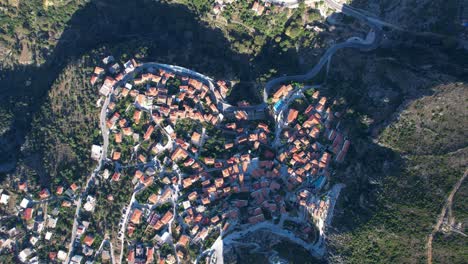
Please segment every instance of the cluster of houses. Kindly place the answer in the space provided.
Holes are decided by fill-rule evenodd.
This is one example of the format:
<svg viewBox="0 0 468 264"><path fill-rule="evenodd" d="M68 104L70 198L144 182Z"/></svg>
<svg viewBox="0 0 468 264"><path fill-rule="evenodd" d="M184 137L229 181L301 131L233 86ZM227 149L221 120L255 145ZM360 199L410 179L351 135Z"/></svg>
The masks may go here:
<svg viewBox="0 0 468 264"><path fill-rule="evenodd" d="M264 14L270 14L271 10L267 8L271 7L272 3L268 1L254 0L256 1L252 1L252 3L250 6L250 10L252 10L256 16L260 16ZM222 13L227 5L233 4L236 0L216 0L213 5L212 10L213 15L218 15Z"/></svg>
<svg viewBox="0 0 468 264"><path fill-rule="evenodd" d="M310 216L316 224L316 226L320 233L320 235L323 235L325 226L325 222L326 222L330 205L330 201L328 197L322 198L318 197L314 195L309 191L304 189L298 192L296 197L296 201L301 210L304 216Z"/></svg>
<svg viewBox="0 0 468 264"><path fill-rule="evenodd" d="M225 150L236 149L238 153L226 158L212 157L196 158L192 146L199 143L199 136L193 132L190 143L182 140L175 141L173 150L169 153L170 162L178 164L182 167L191 167L193 174L181 174L181 192L180 203L176 206L184 208L179 215L182 221L175 224L175 229L182 232L176 246L176 252L179 259L187 259L187 247L192 246L196 248L213 232L220 229L226 230L236 223L245 224L253 224L278 216L286 211L283 196L279 194L281 177L281 165L274 158L273 151L267 150L265 156L267 160L261 160L249 153L249 149L258 149L260 145L268 146L268 136L271 132L268 126L264 122L254 126L247 124L243 120L220 125L219 128L236 134L234 141L225 144ZM127 230L128 235L132 234L135 228L141 228L154 230L158 241L166 241L170 223L175 217L171 208L159 213L134 208L131 214L129 226ZM167 187L159 193L150 195L147 202L151 204L165 204L173 195L173 188ZM178 181L177 176L165 180L175 185ZM129 252L128 260L133 259L133 252ZM247 214L241 214L245 210Z"/></svg>
<svg viewBox="0 0 468 264"><path fill-rule="evenodd" d="M166 157L165 165L183 160L183 165L194 170L201 169L203 165L195 158L199 153L204 137L201 131L193 131L188 139L183 135L178 135L174 129L178 121L182 119L190 119L202 123L208 123L216 127L224 118L218 107L218 101L224 99L229 91L228 84L223 81L218 81L213 89L208 86L209 84L201 80L183 75L177 75L161 68L145 68L143 72L136 75L134 79L121 81L125 78L118 73L115 77L103 76L99 73L106 71L102 68L96 67L92 76L103 77L103 84L99 90L102 96L110 96L111 100L108 106L108 116L106 124L110 131L112 140L111 160L122 165L128 165L130 159L124 159L119 147L124 144L126 136L132 139L133 147L146 142L149 146L148 151L133 155L140 164L150 161L163 154L166 149L171 154ZM167 236L170 222L175 218L171 208L161 213L132 206L126 231L126 236L133 237L135 229L142 228L156 232L157 241L163 244ZM155 179L155 170L148 169L144 171L136 170L133 176L133 183L148 186L152 185ZM143 259L152 258L152 249L146 246L144 250L135 248L128 250L127 261L139 264ZM156 206L166 203L172 198L173 188L167 187L159 193L155 193L149 196L147 203ZM208 228L201 228L196 237L182 235L178 244L178 248L187 246L191 240L204 240L208 234ZM106 179L116 182L121 180L122 173L118 170L110 173L104 173ZM93 158L98 159L101 149L97 146L93 146ZM131 105L119 108L119 101L130 99ZM177 80L176 92L169 91L175 87L168 87L170 80ZM179 176L175 175L168 180L167 184L176 184ZM163 143L159 137L153 137L156 132L166 137L167 143ZM126 65L136 68L140 66L132 59ZM178 258L186 256L186 250L177 250ZM169 255L158 257L167 261L173 258ZM87 199L87 204L95 201L92 199ZM140 129L135 129L135 125L141 125ZM90 83L94 84L96 80L92 78ZM187 207L187 201L181 206ZM184 180L184 186L189 181ZM196 233L194 228L191 233ZM126 112L132 112L131 116Z"/></svg>
<svg viewBox="0 0 468 264"><path fill-rule="evenodd" d="M94 86L100 79L99 93L103 96L99 101L108 100L105 124L110 132L110 148L108 161L116 165L111 168L107 167L101 175L110 183L122 181L122 177L132 177L132 183L146 188L163 182L163 187L148 196L144 206L133 204L129 207L128 220L125 224L125 236L136 242L126 246L126 258L129 263L150 263L154 261L170 263L190 259L189 251L198 249L215 234L228 232L238 225L250 225L279 218L291 210L303 212L318 226L324 226L330 202L316 195L331 175L330 165L334 161L342 163L351 143L339 128L340 113L332 112L333 103L316 91L304 110L291 108L284 112L285 122L280 134L281 147L273 147L274 132L272 124L267 121L251 121L248 112L240 107L231 115L225 117L221 105L229 90L229 84L220 80L214 85L205 80L186 75L182 75L160 67L148 67L131 60L122 65L109 56L103 60L105 66L95 68L90 81ZM49 240L53 234L57 219L55 211L45 214L36 202L25 198L21 203L21 215L35 235L31 237L31 246L38 242L45 229L44 239ZM82 247L69 259L75 263L94 259L98 245L95 241L95 234L88 231L89 221L78 221L77 236ZM63 207L70 207L78 192L78 185L74 183L69 186L58 186L53 196L47 188L39 192L39 200L58 199ZM221 150L206 151L206 142L212 135L204 129L208 125L221 132ZM282 104L294 89L291 85L283 85L271 96L275 105ZM188 119L202 125L191 131L176 130L178 122ZM83 201L83 209L88 212L94 212L97 200L88 194ZM138 242L142 233L151 235L158 244L152 245ZM63 261L68 257L65 251L50 253L51 260ZM91 157L97 161L102 157L102 147L93 145ZM34 246L20 254L27 261L34 255ZM160 248L171 243L171 253L162 256ZM305 225L296 231L306 237L311 227ZM129 176L119 168L125 166L136 166ZM7 204L10 196L2 193L0 203ZM18 186L26 191L26 182ZM107 198L112 202L114 197L110 193ZM106 260L110 255L106 250Z"/></svg>
<svg viewBox="0 0 468 264"><path fill-rule="evenodd" d="M288 111L283 114L287 117L285 123L287 127L281 131L281 139L284 143L278 152L278 161L288 167L287 169L289 177L286 186L289 191L304 183L314 184L318 190L322 187L325 179L329 178L330 174L329 167L334 158L336 162L342 162L350 146L350 142L338 128L340 122L335 122L341 114L337 112L333 113L330 106L327 106L327 98L320 95L320 91L315 91L312 96L312 102L304 109L295 109L291 107ZM273 102L278 103L293 90L292 85L284 85L277 90L273 96ZM326 142L332 141L331 145Z"/></svg>
<svg viewBox="0 0 468 264"><path fill-rule="evenodd" d="M202 81L186 76L177 76L172 72L161 69L148 69L148 72L142 74L131 83L127 82L121 87L113 88L113 99L108 106L108 111L112 113L106 122L113 135L116 148L112 150L111 158L115 161L121 161L122 154L118 147L127 138L131 138L135 144L142 141L152 142L152 135L159 131L167 137L169 141L175 140L180 141L175 137L174 126L179 119L191 119L202 123L206 122L215 126L224 118L218 107L217 102L225 97L229 90L227 84L222 81L218 81L216 87L212 90ZM107 87L112 87L118 80L111 77L106 77L100 91L102 95L107 96L111 90ZM166 85L170 79L177 79L180 84L177 88L177 94L170 94ZM129 96L134 103L131 107L124 109L116 109L116 103L120 100L125 100ZM164 148L160 141L152 145L153 155L158 155ZM147 153L138 154L138 159L143 163L150 159ZM195 148L199 140L200 134L194 134L192 141ZM134 131L135 125L142 125L143 129L139 131ZM130 64L138 67L137 63ZM128 112L133 112L129 117Z"/></svg>
<svg viewBox="0 0 468 264"><path fill-rule="evenodd" d="M252 0L249 6L256 16L269 15L273 10L277 11L281 11L287 8L296 8L299 6L298 2L279 1L263 0ZM226 7L226 6L234 4L237 0L215 0L215 1L212 7L212 12L214 15L218 15L222 13ZM319 4L324 2L320 0L305 0L304 3L307 7L318 8Z"/></svg>
<svg viewBox="0 0 468 264"><path fill-rule="evenodd" d="M167 150L164 164L168 166L176 164L182 168L189 169L194 173L174 175L167 182L176 185L180 181L183 201L176 206L184 207L180 216L183 221L176 224L176 228L183 231L176 248L177 258L182 259L187 257L186 249L189 245L202 243L212 231L221 228L227 229L232 221L254 224L279 215L285 211L283 196L278 194L280 188L281 166L274 158L274 151L269 149L269 139L273 135L267 123L250 124L244 111L237 111L234 119L227 123L223 122L223 114L218 109L217 102L225 97L228 92L228 86L224 81L218 81L214 90L201 80L178 75L161 69L154 69L139 75L132 81L127 82L120 87L115 84L119 81L106 76L100 89L102 96L112 93L111 102L108 107L109 115L106 123L114 137L113 145L118 147L124 137L133 137L135 145L145 141L149 142L150 153L141 153L135 156L140 162L145 162L153 159ZM180 119L191 119L202 123L208 123L229 134L234 134L224 145L224 149L236 154L229 157L199 157L203 146L203 141L209 136L200 131L183 131L190 133L189 137L177 133L174 128ZM172 207L161 213L133 206L130 213L126 235L132 237L136 229L141 228L154 231L159 241L165 241L171 223L175 217ZM168 187L149 196L147 203L156 206L168 202L174 195L174 188ZM147 186L153 184L155 177L154 173L136 170L133 177L135 182ZM128 96L132 97L134 111L131 119L124 118L124 112L130 109L116 109L120 100L125 100ZM167 82L172 78L178 79L179 86L176 93L168 95ZM168 144L154 141L151 136L158 129L169 138ZM131 125L143 122L141 118L142 113L151 114L140 131L133 130ZM110 157L113 161L123 163L118 148L114 148ZM136 261L139 255L136 249L128 251L127 258L129 262ZM250 149L259 151L263 146L264 160L260 160L249 153ZM110 181L120 181L121 172L114 171ZM241 215L240 210L247 210L247 215ZM240 197L230 200L236 194ZM159 256L167 260L168 256Z"/></svg>
<svg viewBox="0 0 468 264"><path fill-rule="evenodd" d="M303 110L290 108L286 114L286 127L280 135L284 143L279 149L272 148L273 133L267 123L250 121L247 111L239 109L229 118L225 118L218 104L228 93L228 85L220 80L214 88L200 79L179 75L161 68L148 68L131 80L115 85L125 77L105 77L99 92L104 96L112 93L106 124L113 136L112 160L125 165L118 147L126 137L132 138L135 146L147 141L149 151L131 155L142 164L164 154L164 166L184 170L165 178L166 188L150 195L147 202L153 208L171 202L176 192L175 185L179 185L180 193L176 207L183 209L175 216L173 206L162 212L132 206L126 231L127 236L132 237L138 228L155 234L160 246L167 243L171 227L181 234L175 243L175 255L158 256L160 260L188 259L187 249L192 246L197 248L216 230L227 230L237 224L254 224L267 220L279 218L286 210L285 191L294 193L302 186L312 186L319 191L330 176L329 166L333 160L342 161L351 143L334 126L340 113L332 113L331 106L318 91L313 94L314 103ZM181 119L190 119L202 124L210 124L223 132L225 154L201 156L205 140L211 136L202 131L183 131L181 135L174 128ZM301 192L297 197L298 211L305 207L316 222L324 221L328 204L312 195L306 196ZM136 243L128 249L127 260L131 263L140 263L154 258L154 248ZM151 186L159 175L154 172L136 170L133 176L133 183ZM273 103L280 102L293 91L292 85L283 85L272 95ZM155 141L155 131L167 137L167 143ZM118 110L119 101L129 99L132 105ZM115 170L109 180L118 182L121 178L121 172ZM168 82L178 79L176 91L169 92ZM134 60L125 63L134 68L140 67ZM323 139L331 141L331 146L321 143ZM135 130L135 124L140 125L140 130ZM125 113L133 110L131 116Z"/></svg>

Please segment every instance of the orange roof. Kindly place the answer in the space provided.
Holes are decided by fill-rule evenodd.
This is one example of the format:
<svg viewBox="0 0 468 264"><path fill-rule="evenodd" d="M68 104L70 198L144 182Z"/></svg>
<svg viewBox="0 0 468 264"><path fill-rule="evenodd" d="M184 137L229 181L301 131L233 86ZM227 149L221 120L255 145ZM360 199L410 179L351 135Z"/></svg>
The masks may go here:
<svg viewBox="0 0 468 264"><path fill-rule="evenodd" d="M104 72L104 69L100 67L96 66L94 69L94 74L99 75Z"/></svg>
<svg viewBox="0 0 468 264"><path fill-rule="evenodd" d="M131 127L127 127L122 129L123 130L123 134L127 136L129 136L133 134L133 131Z"/></svg>
<svg viewBox="0 0 468 264"><path fill-rule="evenodd" d="M26 208L23 213L23 219L28 220L30 220L32 218L32 214L33 210L32 208Z"/></svg>
<svg viewBox="0 0 468 264"><path fill-rule="evenodd" d="M327 98L325 97L321 97L320 102L319 100L319 104L324 105L325 105L325 104L327 100Z"/></svg>
<svg viewBox="0 0 468 264"><path fill-rule="evenodd" d="M192 86L193 87L198 90L201 89L203 84L199 81L195 79L190 79L188 82L188 84Z"/></svg>
<svg viewBox="0 0 468 264"><path fill-rule="evenodd" d="M121 92L122 96L126 97L128 94L130 90L127 88L123 88Z"/></svg>
<svg viewBox="0 0 468 264"><path fill-rule="evenodd" d="M263 123L259 123L257 127L264 130L264 131L269 132L269 130L268 125Z"/></svg>
<svg viewBox="0 0 468 264"><path fill-rule="evenodd" d="M210 203L210 199L206 197L202 199L202 204L205 205Z"/></svg>
<svg viewBox="0 0 468 264"><path fill-rule="evenodd" d="M48 189L46 188L44 188L44 190L43 188L39 194L39 197L42 199L48 198L50 195L50 193Z"/></svg>
<svg viewBox="0 0 468 264"><path fill-rule="evenodd" d="M194 191L188 195L189 200L195 200L197 198L198 194L198 193Z"/></svg>
<svg viewBox="0 0 468 264"><path fill-rule="evenodd" d="M194 131L191 137L191 142L198 145L200 142L201 135L199 133L195 132Z"/></svg>
<svg viewBox="0 0 468 264"><path fill-rule="evenodd" d="M133 263L135 258L135 253L133 249L131 250L130 250L127 256L127 260L129 263Z"/></svg>
<svg viewBox="0 0 468 264"><path fill-rule="evenodd" d="M113 160L119 160L121 156L121 153L117 151L114 151L112 157Z"/></svg>
<svg viewBox="0 0 468 264"><path fill-rule="evenodd" d="M72 191L76 191L78 188L77 184L75 183L73 183L70 187L70 188Z"/></svg>
<svg viewBox="0 0 468 264"><path fill-rule="evenodd" d="M134 177L138 179L141 179L143 175L143 172L139 170L136 170L134 174Z"/></svg>
<svg viewBox="0 0 468 264"><path fill-rule="evenodd" d="M98 78L97 76L93 74L90 79L91 86L92 84L93 86L96 82Z"/></svg>
<svg viewBox="0 0 468 264"><path fill-rule="evenodd" d="M117 172L115 172L112 177L112 181L119 181L121 174Z"/></svg>
<svg viewBox="0 0 468 264"><path fill-rule="evenodd" d="M121 143L122 141L122 133L116 133L115 136L115 142L117 143Z"/></svg>
<svg viewBox="0 0 468 264"><path fill-rule="evenodd" d="M220 219L218 215L215 216L210 219L211 223L216 224Z"/></svg>
<svg viewBox="0 0 468 264"><path fill-rule="evenodd" d="M161 196L161 200L164 201L168 199L172 194L172 190L170 188L166 188L162 194Z"/></svg>
<svg viewBox="0 0 468 264"><path fill-rule="evenodd" d="M188 154L186 150L181 148L182 147L178 147L171 156L171 159L174 160L184 159L188 157Z"/></svg>
<svg viewBox="0 0 468 264"><path fill-rule="evenodd" d="M173 216L173 214L169 209L161 219L161 221L163 224L167 224L168 222L172 220Z"/></svg>
<svg viewBox="0 0 468 264"><path fill-rule="evenodd" d="M83 241L83 243L87 245L87 246L91 246L92 245L94 241L94 237L91 235L86 235L86 236Z"/></svg>
<svg viewBox="0 0 468 264"><path fill-rule="evenodd" d="M235 145L232 143L228 143L226 144L225 145L225 149L229 149L233 147Z"/></svg>
<svg viewBox="0 0 468 264"><path fill-rule="evenodd" d="M146 263L152 263L154 258L154 248L152 247L147 247L147 254L146 254L147 256Z"/></svg>
<svg viewBox="0 0 468 264"><path fill-rule="evenodd" d="M136 101L139 105L144 106L142 105L146 104L146 100L147 100L146 96L144 94L140 94L138 95L137 96Z"/></svg>
<svg viewBox="0 0 468 264"><path fill-rule="evenodd" d="M156 204L158 200L158 195L157 195L154 193L149 196L148 201L153 204Z"/></svg>
<svg viewBox="0 0 468 264"><path fill-rule="evenodd" d="M215 159L213 158L205 157L204 160L206 165L213 165L215 163Z"/></svg>
<svg viewBox="0 0 468 264"><path fill-rule="evenodd" d="M290 109L288 114L287 121L289 123L293 122L295 121L297 117L299 112L298 111L294 109Z"/></svg>
<svg viewBox="0 0 468 264"><path fill-rule="evenodd" d="M142 211L138 209L135 209L133 212L132 217L131 215L131 219L130 221L135 224L139 224L140 223L140 219L142 215Z"/></svg>
<svg viewBox="0 0 468 264"><path fill-rule="evenodd" d="M186 247L186 246L190 240L190 237L186 235L182 235L177 243L178 244L182 246Z"/></svg>
<svg viewBox="0 0 468 264"><path fill-rule="evenodd" d="M133 117L134 120L136 124L139 124L141 118L142 112L139 110L135 110Z"/></svg>
<svg viewBox="0 0 468 264"><path fill-rule="evenodd" d="M320 132L320 129L316 126L314 126L311 130L309 134L312 138L317 138Z"/></svg>
<svg viewBox="0 0 468 264"><path fill-rule="evenodd" d="M26 182L22 182L18 185L20 190L26 190L27 186L27 183Z"/></svg>
<svg viewBox="0 0 468 264"><path fill-rule="evenodd" d="M235 117L239 120L247 120L248 118L247 112L243 111L235 111Z"/></svg>
<svg viewBox="0 0 468 264"><path fill-rule="evenodd" d="M145 163L147 159L146 156L142 155L144 154L140 154L139 153L138 158L142 163Z"/></svg>
<svg viewBox="0 0 468 264"><path fill-rule="evenodd" d="M292 85L283 85L277 90L273 96L274 99L279 99L281 97L285 96L293 89Z"/></svg>
<svg viewBox="0 0 468 264"><path fill-rule="evenodd" d="M49 259L54 260L55 260L55 259L57 256L57 252L49 252Z"/></svg>
<svg viewBox="0 0 468 264"><path fill-rule="evenodd" d="M154 130L154 126L150 125L152 126L149 126L145 134L144 135L144 140L148 140L150 137Z"/></svg>
<svg viewBox="0 0 468 264"><path fill-rule="evenodd" d="M320 93L321 92L318 91L314 92L314 94L312 96L313 99L317 99Z"/></svg>

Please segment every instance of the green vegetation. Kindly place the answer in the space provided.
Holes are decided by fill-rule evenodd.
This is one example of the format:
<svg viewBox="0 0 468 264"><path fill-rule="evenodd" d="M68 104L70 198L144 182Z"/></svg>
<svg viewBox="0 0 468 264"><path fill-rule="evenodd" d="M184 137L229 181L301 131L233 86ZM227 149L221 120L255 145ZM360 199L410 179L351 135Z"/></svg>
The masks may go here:
<svg viewBox="0 0 468 264"><path fill-rule="evenodd" d="M220 234L220 230L218 229L214 229L216 230L212 230L208 236L203 242L203 248L208 249L206 248L210 248L219 236Z"/></svg>
<svg viewBox="0 0 468 264"><path fill-rule="evenodd" d="M460 234L453 234L447 235L441 234L437 234L434 239L433 246L433 259L434 263L466 263L468 258L468 254L466 251L468 244L466 240L466 237Z"/></svg>
<svg viewBox="0 0 468 264"><path fill-rule="evenodd" d="M144 204L148 203L148 198L153 194L158 194L158 192L161 188L161 183L160 185L159 181L155 181L153 184L147 187L136 196L137 201L140 203ZM157 175L156 176L157 178Z"/></svg>
<svg viewBox="0 0 468 264"><path fill-rule="evenodd" d="M233 140L228 141L227 139L226 141L225 135L217 128L211 125L207 124L206 129L206 133L207 137L208 137L204 143L202 151L202 156L207 157L219 158L220 157L226 156L231 152L228 150L224 150L224 145L229 142L233 142Z"/></svg>
<svg viewBox="0 0 468 264"><path fill-rule="evenodd" d="M180 89L179 88L180 84L181 86L181 80L178 78L172 78L168 80L166 84L166 88L168 89L168 95L170 96L178 93Z"/></svg>
<svg viewBox="0 0 468 264"><path fill-rule="evenodd" d="M441 154L453 151L465 146L466 140L466 136L464 127L468 122L468 118L465 113L466 111L466 101L467 95L466 86L455 84L439 88L435 94L418 100L412 103L404 113L400 117L399 122L393 124L385 129L381 136L380 140L405 153L418 154Z"/></svg>
<svg viewBox="0 0 468 264"><path fill-rule="evenodd" d="M441 87L437 87L434 95L424 97L413 102L400 114L400 118L385 129L379 137L382 147L373 145L366 137L367 125L363 124L358 111L348 111L347 115L354 116L350 120L345 116L344 125L351 128L354 148L350 149L348 162L337 170L336 180L347 184L347 189L337 206L343 209L345 217L338 217L334 226L340 226L343 232L332 238L332 249L349 263L405 263L426 261L426 242L446 198L455 183L464 173L467 155L466 138L461 136L463 129L459 122L466 117L460 116L463 106L464 85L448 85ZM458 234L453 233L445 236L437 235L433 246L434 258L437 263L464 263L466 259L462 249L463 245ZM467 201L459 193L455 199L456 221L466 221L466 214L458 212L463 211L459 202ZM442 118L447 115L451 118Z"/></svg>
<svg viewBox="0 0 468 264"><path fill-rule="evenodd" d="M42 163L48 174L40 177L41 186L54 188L61 184L71 184L82 178L91 168L92 162L89 158L91 145L100 141L100 135L96 134L94 130L98 127L99 109L94 105L98 98L96 93L87 80L91 70L89 66L93 61L86 57L71 65L58 77L49 94L48 99L42 106L39 113L33 121L33 150L43 153Z"/></svg>
<svg viewBox="0 0 468 264"><path fill-rule="evenodd" d="M161 256L166 256L170 254L174 254L174 250L173 249L168 243L165 243L161 246L160 251Z"/></svg>
<svg viewBox="0 0 468 264"><path fill-rule="evenodd" d="M47 1L39 0L20 1L16 0L1 0L0 4L4 10L0 14L0 42L3 46L12 47L18 44L17 39L22 39L21 44L21 49L12 49L16 54L20 60L33 59L33 54L35 60L40 63L43 63L45 58L48 54L48 50L52 49L57 43L57 39L53 36L60 36L64 30L67 22L74 13L85 5L86 0L79 0L64 4L63 1L51 0ZM46 7L42 4L46 2L52 3L54 5Z"/></svg>
<svg viewBox="0 0 468 264"><path fill-rule="evenodd" d="M201 134L202 129L202 125L201 123L197 121L192 119L186 118L187 119L182 119L178 120L174 128L174 132L175 131L177 135L181 135L183 139L190 141L191 135L192 137L193 132L197 132Z"/></svg>

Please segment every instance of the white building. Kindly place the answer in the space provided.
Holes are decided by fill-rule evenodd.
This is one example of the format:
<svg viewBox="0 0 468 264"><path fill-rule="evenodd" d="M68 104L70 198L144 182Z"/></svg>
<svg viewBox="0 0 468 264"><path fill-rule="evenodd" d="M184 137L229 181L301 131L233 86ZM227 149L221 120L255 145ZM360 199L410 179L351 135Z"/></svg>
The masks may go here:
<svg viewBox="0 0 468 264"><path fill-rule="evenodd" d="M7 205L10 198L10 196L6 194L3 194L2 192L0 200L0 204L2 204Z"/></svg>
<svg viewBox="0 0 468 264"><path fill-rule="evenodd" d="M27 208L30 202L30 200L26 198L23 198L23 199L20 204L20 207L25 209L26 208Z"/></svg>
<svg viewBox="0 0 468 264"><path fill-rule="evenodd" d="M52 229L56 227L57 222L58 218L53 218L49 217L47 220L47 226L48 228L52 228Z"/></svg>
<svg viewBox="0 0 468 264"><path fill-rule="evenodd" d="M92 159L98 161L100 158L102 154L102 147L97 145L92 145L91 156Z"/></svg>
<svg viewBox="0 0 468 264"><path fill-rule="evenodd" d="M67 253L61 250L59 250L57 255L57 259L63 261L65 261L67 257Z"/></svg>
<svg viewBox="0 0 468 264"><path fill-rule="evenodd" d="M34 236L29 239L31 240L29 240L32 245L35 246L35 245L38 241L39 239L36 237Z"/></svg>
<svg viewBox="0 0 468 264"><path fill-rule="evenodd" d="M24 263L26 262L29 257L33 252L30 248L26 248L24 249L20 252L18 256L20 261Z"/></svg>
<svg viewBox="0 0 468 264"><path fill-rule="evenodd" d="M85 202L84 209L87 211L94 211L96 203L96 199L93 197L89 195L88 195L86 199L86 204Z"/></svg>
<svg viewBox="0 0 468 264"><path fill-rule="evenodd" d="M45 237L46 240L50 240L53 234L54 233L48 232L46 232Z"/></svg>

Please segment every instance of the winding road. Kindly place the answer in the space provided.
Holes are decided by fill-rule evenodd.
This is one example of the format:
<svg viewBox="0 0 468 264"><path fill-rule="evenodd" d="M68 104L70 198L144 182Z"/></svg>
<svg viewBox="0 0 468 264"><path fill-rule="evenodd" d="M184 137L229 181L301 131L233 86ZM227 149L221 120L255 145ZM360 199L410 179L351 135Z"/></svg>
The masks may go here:
<svg viewBox="0 0 468 264"><path fill-rule="evenodd" d="M331 7L338 11L340 11L347 15L353 16L369 25L371 29L365 41L359 38L352 38L345 42L335 44L328 48L326 52L322 56L317 64L310 70L307 73L299 75L283 76L271 80L266 83L263 94L263 100L266 104L269 95L272 88L287 82L302 82L313 79L329 61L334 54L341 49L346 48L354 48L363 51L370 51L378 47L379 44L382 37L382 32L381 27L383 22L381 23L376 19L365 15L350 6L341 4L331 0L324 1Z"/></svg>
<svg viewBox="0 0 468 264"><path fill-rule="evenodd" d="M375 49L379 44L382 36L381 27L384 22L372 17L368 17L358 10L331 0L324 0L328 5L334 9L343 13L354 17L368 24L371 28L366 40L354 37L345 42L332 45L322 56L317 64L305 74L279 77L269 81L265 84L263 92L263 103L257 105L246 107L239 107L233 106L221 99L217 100L218 106L224 111L235 111L239 109L248 110L262 110L266 109L268 96L272 88L286 82L303 82L311 79L317 75L320 71L330 60L333 55L339 50L345 48L355 48L364 51L369 51ZM82 201L86 196L90 186L101 169L107 158L108 138L109 132L106 125L107 107L110 101L112 92L106 98L101 110L100 117L100 125L103 141L102 154L96 168L89 177L83 190L76 204L77 204L68 255L65 263L68 263L73 252L73 244L76 239L76 234ZM209 85L210 90L214 91L215 87L213 83L213 79L197 72L178 66L151 62L140 65L132 72L127 75L113 87L117 87L134 78L134 74L149 68L160 68L177 73L200 79ZM290 235L278 230L266 227L279 235L288 236L290 239L295 240ZM128 219L129 207L124 218ZM259 225L251 230L261 228ZM310 246L302 245L306 248L311 249ZM122 258L122 251L120 255L120 261ZM134 200L134 194L130 202ZM300 240L295 242L302 244ZM294 1L287 1L292 4ZM281 1L271 1L275 3Z"/></svg>

